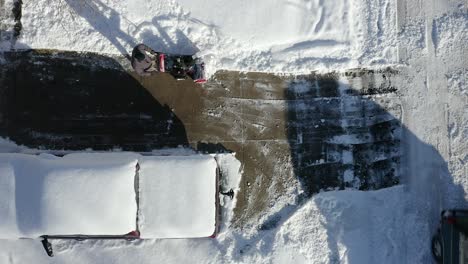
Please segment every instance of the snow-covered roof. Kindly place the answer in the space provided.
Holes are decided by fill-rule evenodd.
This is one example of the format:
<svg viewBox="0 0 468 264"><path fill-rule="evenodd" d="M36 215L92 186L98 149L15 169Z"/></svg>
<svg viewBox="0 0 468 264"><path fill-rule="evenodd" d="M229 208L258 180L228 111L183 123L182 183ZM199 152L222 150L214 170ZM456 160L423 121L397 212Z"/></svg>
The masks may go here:
<svg viewBox="0 0 468 264"><path fill-rule="evenodd" d="M139 160L140 167L139 176L139 226L142 238L173 238L206 237L214 235L216 227L216 176L217 164L213 157L207 156L187 156L185 157L144 157Z"/></svg>
<svg viewBox="0 0 468 264"><path fill-rule="evenodd" d="M70 155L63 158L52 156L40 156L21 154L0 154L0 236L4 238L15 237L35 237L45 234L87 234L91 235L100 234L107 234L116 235L123 234L136 229L136 215L137 207L134 189L134 178L137 159L119 158L114 155L109 156L104 154L80 155Z"/></svg>
<svg viewBox="0 0 468 264"><path fill-rule="evenodd" d="M197 237L208 236L214 233L216 222L216 161L210 156L178 157L145 157L132 153L77 153L59 157L51 155L0 154L0 238L35 237L42 235L71 235L75 234L96 235L123 235L137 228L137 196L135 189L136 163L140 163L139 191L140 209L138 213L142 237L150 238L173 237Z"/></svg>

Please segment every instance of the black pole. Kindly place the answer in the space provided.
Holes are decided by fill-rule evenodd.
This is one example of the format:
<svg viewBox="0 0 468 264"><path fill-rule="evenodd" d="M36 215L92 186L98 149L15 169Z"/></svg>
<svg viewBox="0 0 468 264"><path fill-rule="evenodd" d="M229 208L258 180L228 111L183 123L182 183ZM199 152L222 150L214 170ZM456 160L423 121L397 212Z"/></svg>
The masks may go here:
<svg viewBox="0 0 468 264"><path fill-rule="evenodd" d="M232 188L228 191L227 192L223 192L221 191L219 192L223 195L227 195L232 200L234 196L234 192Z"/></svg>
<svg viewBox="0 0 468 264"><path fill-rule="evenodd" d="M43 238L41 242L45 250L49 257L53 257L54 256L53 252L52 245L48 240L48 236L44 235L45 236L40 236Z"/></svg>

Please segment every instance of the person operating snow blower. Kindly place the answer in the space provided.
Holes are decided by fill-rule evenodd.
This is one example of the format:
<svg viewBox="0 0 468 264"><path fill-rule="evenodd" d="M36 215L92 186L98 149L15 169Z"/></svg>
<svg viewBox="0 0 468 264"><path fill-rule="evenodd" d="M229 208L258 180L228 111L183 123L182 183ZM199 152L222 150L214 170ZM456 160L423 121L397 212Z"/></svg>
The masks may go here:
<svg viewBox="0 0 468 264"><path fill-rule="evenodd" d="M142 76L147 76L151 75L151 72L158 71L158 53L149 47L144 44L140 44L135 46L132 52L131 64L134 69L136 73ZM153 56L151 58L148 53Z"/></svg>
<svg viewBox="0 0 468 264"><path fill-rule="evenodd" d="M204 63L201 58L195 58L191 55L185 55L165 54L161 52L157 52L144 44L139 44L133 49L132 54L131 63L136 73L142 76L150 76L152 72L165 72L170 74L178 80L184 80L189 77L193 79L194 82L201 83L206 83Z"/></svg>

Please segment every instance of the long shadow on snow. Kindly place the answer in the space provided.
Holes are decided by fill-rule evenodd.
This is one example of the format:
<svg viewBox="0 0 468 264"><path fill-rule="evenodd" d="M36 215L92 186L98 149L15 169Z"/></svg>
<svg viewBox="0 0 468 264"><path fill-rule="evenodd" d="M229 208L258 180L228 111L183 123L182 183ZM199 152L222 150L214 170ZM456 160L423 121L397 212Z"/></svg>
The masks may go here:
<svg viewBox="0 0 468 264"><path fill-rule="evenodd" d="M330 190L350 188L367 191L390 187L401 182L406 183L408 196L416 206L409 206L402 205L394 210L421 210L421 224L429 226L426 236L418 238L427 241L427 250L429 251L430 238L436 226L442 207L455 205L466 206L463 188L454 183L446 162L434 147L423 142L414 134L401 124L402 112L396 88L392 87L390 79L395 72L388 70L379 72L361 71L345 74L351 85L340 83L338 74L331 74L327 76L307 78L292 83L288 92L288 135L295 174L299 181L304 192L302 197L298 197L298 206L321 190ZM327 231L328 249L328 259L330 263L339 263L345 256L349 263L358 263L367 258L369 263L383 261L387 256L383 256L380 260L372 259L372 249L375 244L384 243L385 237L379 234L379 226L373 226L373 217L379 217L372 214L373 206L384 205L393 201L383 201L355 206L337 193L315 200L316 206L324 217L322 223ZM357 237L346 237L344 233L357 231L366 234L366 228L372 237L366 237L367 241L352 241ZM393 223L391 233L402 232L399 225L405 224L404 212L395 212L394 215L401 215L400 223ZM407 245L401 245L387 251L388 255L403 256ZM378 74L385 80L379 85L373 82ZM340 206L346 206L341 214L333 211ZM347 251L340 254L340 244L343 244ZM368 248L362 249L360 244L367 244ZM405 234L399 234L400 238L406 240ZM271 224L278 220L274 215Z"/></svg>
<svg viewBox="0 0 468 264"><path fill-rule="evenodd" d="M65 0L75 13L85 19L97 31L106 38L123 54L130 58L127 51L124 46L125 43L133 48L138 42L142 42L148 45L157 51L175 54L187 54L192 55L199 51L184 33L180 30L176 28L175 36L170 36L166 28L162 27L159 21L166 19L178 19L178 18L159 16L155 16L150 23L147 21L136 24L131 21L114 9L106 5L102 2L98 0L87 0L81 1L69 0ZM122 30L121 19L124 19L130 26L127 33ZM137 41L138 37L142 40Z"/></svg>
<svg viewBox="0 0 468 264"><path fill-rule="evenodd" d="M122 43L126 43L133 47L136 45L133 37L121 30L121 15L115 10L106 5L102 2L98 0L86 0L82 1L66 0L65 1L74 11L78 15L86 19L91 26L102 35L108 39L121 53L128 56L128 52Z"/></svg>
<svg viewBox="0 0 468 264"><path fill-rule="evenodd" d="M159 16L153 18L151 23L147 22L141 23L135 31L141 31L141 38L143 42L151 46L153 49L167 53L174 54L179 54L192 55L199 51L199 50L185 34L179 29L175 29L175 36L171 36L163 26L161 25L160 20L169 19L178 19L171 17L163 17ZM157 34L153 31L156 30Z"/></svg>
<svg viewBox="0 0 468 264"><path fill-rule="evenodd" d="M14 49L17 41L18 36L21 34L22 26L21 20L22 16L22 0L16 0L10 3L6 4L4 0L0 0L0 46L3 50L8 49ZM0 55L0 63L2 63L1 59Z"/></svg>
<svg viewBox="0 0 468 264"><path fill-rule="evenodd" d="M16 175L12 175L14 184L15 207L17 227L19 232L25 234L31 234L37 231L37 228L43 225L43 220L40 216L40 208L42 208L42 188L45 184L42 171L37 173L36 177L28 177L28 167L34 166L33 161L26 161L30 166L13 166L19 170ZM0 30L0 46L5 49L15 50L17 39L21 35L22 25L21 21L22 13L22 0L14 0L9 7L4 1L0 0L0 27L3 26ZM8 80L11 76L10 72L6 70L9 66L8 53L0 52L0 130L6 130L7 117L5 111L8 107L8 91L6 87L12 80ZM4 164L6 168L7 175L0 175L8 177L9 164ZM6 24L10 19L15 22L12 24ZM28 47L21 43L23 49ZM1 22L6 22L2 26ZM12 163L17 162L12 159ZM29 197L33 199L23 199Z"/></svg>
<svg viewBox="0 0 468 264"><path fill-rule="evenodd" d="M260 254L269 254L272 250L276 234L284 223L297 212L308 200L321 191L328 191L350 189L368 191L381 189L404 183L402 201L385 201L385 196L377 196L382 201L365 201L364 193L354 193L362 203L357 205L343 192L321 194L314 201L317 209L323 217L321 223L327 233L328 263L341 263L345 257L348 263L362 263L363 259L370 263L380 262L391 256L405 256L407 249L416 242L410 239L426 240L427 247L422 249L430 252L430 239L437 226L441 209L456 206L463 207L467 206L462 187L454 183L446 162L434 147L425 143L400 123L402 112L397 89L391 85L391 75L396 73L390 69L379 72L358 70L348 72L341 76L337 74L313 75L302 76L290 82L286 95L288 102L287 129L294 174L299 181L302 192L296 198L295 203L284 207L264 220L259 226L259 234L249 239L239 239L236 248L239 259L245 253L251 251L254 245L260 245ZM399 207L393 208L395 217L390 230L378 230L389 226L372 226L373 218L382 217L372 213L388 202ZM373 246L389 239L378 232L389 234L398 233L397 237L407 242L388 249L379 259L372 259ZM422 226L426 236L415 238L404 233L405 215L417 214L418 226ZM349 79L349 84L340 82L339 77ZM361 236L350 236L352 232L360 232ZM383 79L379 85L375 80L379 78ZM405 199L411 200L410 205L405 204ZM431 261L429 254L423 261ZM372 237L362 237L367 232Z"/></svg>

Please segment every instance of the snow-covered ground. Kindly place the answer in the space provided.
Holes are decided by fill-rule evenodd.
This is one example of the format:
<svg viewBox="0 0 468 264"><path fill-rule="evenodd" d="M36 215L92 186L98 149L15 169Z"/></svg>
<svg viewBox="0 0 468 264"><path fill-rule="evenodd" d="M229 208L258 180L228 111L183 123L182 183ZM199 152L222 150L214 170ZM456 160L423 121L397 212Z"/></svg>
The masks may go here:
<svg viewBox="0 0 468 264"><path fill-rule="evenodd" d="M404 160L402 185L377 191L335 191L321 193L306 201L297 202L294 197L283 197L265 216L264 222L277 219L277 227L266 229L255 226L242 229L230 228L230 215L235 201L224 200L222 229L217 239L146 240L137 242L115 241L65 241L53 243L58 256L53 259L48 258L37 240L0 240L0 263L156 263L431 263L429 242L441 208L467 206L468 174L468 92L467 82L468 4L464 0L336 1L309 0L269 1L239 1L189 0L169 1L66 0L51 2L42 1L25 1L23 8L23 30L15 48L49 48L110 53L127 53L137 42L145 42L155 49L178 53L197 53L205 59L210 75L218 69L301 72L330 69L338 70L359 66L381 66L396 63L400 74L393 84L399 88L403 102L404 147L406 155ZM233 187L238 186L240 164L226 156L226 180ZM8 142L9 151L30 151Z"/></svg>
<svg viewBox="0 0 468 264"><path fill-rule="evenodd" d="M396 4L389 0L368 1L360 0L327 1L317 0L278 0L273 3L268 0L255 1L171 0L167 1L153 0L63 0L50 2L24 1L22 24L23 30L15 48L39 48L124 54L129 53L136 44L142 42L159 51L170 53L196 54L205 60L208 76L221 69L248 71L289 72L298 73L321 69L331 69L357 67L362 65L389 64L397 62L396 38Z"/></svg>

